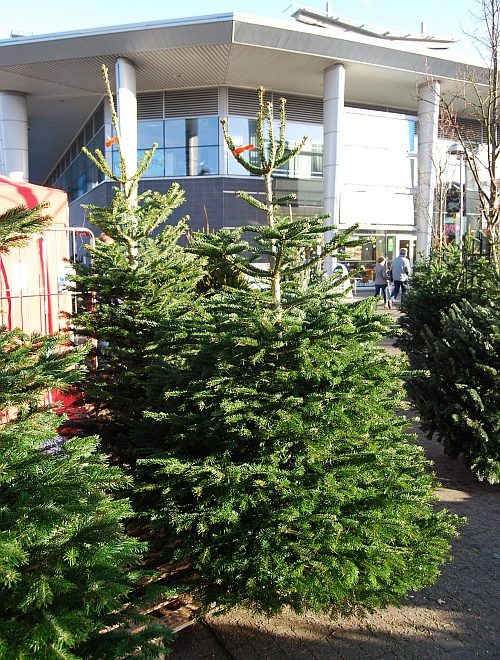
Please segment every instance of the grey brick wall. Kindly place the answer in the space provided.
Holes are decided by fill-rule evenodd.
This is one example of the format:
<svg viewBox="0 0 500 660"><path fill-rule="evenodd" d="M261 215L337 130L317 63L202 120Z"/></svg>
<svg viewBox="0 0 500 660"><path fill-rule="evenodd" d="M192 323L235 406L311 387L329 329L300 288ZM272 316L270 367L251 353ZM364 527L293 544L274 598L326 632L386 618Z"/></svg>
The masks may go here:
<svg viewBox="0 0 500 660"><path fill-rule="evenodd" d="M182 178L177 180L185 192L186 202L171 215L171 222L176 222L186 215L190 216L189 225L193 232L205 228L207 216L210 229L215 230L224 227L233 227L258 224L264 220L263 213L237 196L235 192L243 190L259 199L263 199L263 181L256 177L207 177ZM310 215L321 212L322 194L322 181L304 181L288 179L275 180L276 194L281 195L293 191L297 196L297 201L291 203L294 212L303 215ZM84 226L92 228L87 221L87 211L81 207L85 204L92 204L100 206L108 205L112 201L114 183L104 182L70 205L70 224L74 226ZM149 188L165 194L175 179L150 179L140 182L140 193ZM93 228L98 236L99 229Z"/></svg>

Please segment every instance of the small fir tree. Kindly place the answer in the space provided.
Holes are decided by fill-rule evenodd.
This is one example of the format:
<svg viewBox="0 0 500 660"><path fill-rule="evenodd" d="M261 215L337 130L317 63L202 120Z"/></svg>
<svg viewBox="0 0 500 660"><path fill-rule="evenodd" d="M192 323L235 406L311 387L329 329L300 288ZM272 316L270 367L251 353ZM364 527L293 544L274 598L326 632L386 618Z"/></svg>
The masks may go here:
<svg viewBox="0 0 500 660"><path fill-rule="evenodd" d="M471 253L471 242L467 239L461 248L451 245L436 251L427 259L416 264L412 286L401 305L404 312L400 322L403 329L398 342L406 352L414 370L407 379L407 387L410 398L418 409L422 419L422 428L432 437L443 443L445 452L452 457L462 456L477 477L494 483L499 480L499 473L497 372L500 356L497 335L500 282L494 264Z"/></svg>
<svg viewBox="0 0 500 660"><path fill-rule="evenodd" d="M188 252L204 257L206 264L206 273L199 283L197 288L201 295L214 293L228 287L235 288L248 288L248 282L245 276L244 267L246 260L241 254L247 246L246 242L241 240L241 230L231 230L223 228L215 232L194 232L190 238Z"/></svg>
<svg viewBox="0 0 500 660"><path fill-rule="evenodd" d="M63 336L27 336L18 331L0 330L0 436L1 458L0 483L0 657L8 659L121 658L133 654L145 658L156 658L171 636L168 630L152 623L130 600L138 601L142 593L137 584L137 566L144 546L124 534L123 523L131 512L128 500L113 500L109 493L123 488L126 481L117 468L110 468L105 457L97 452L97 437L64 439L57 433L63 419L47 409L44 403L47 388L65 389L81 377L81 362L85 350L70 350ZM39 208L31 210L23 208L2 215L0 252L46 225L48 217L39 218ZM131 635L131 624L137 620L144 624L143 632Z"/></svg>
<svg viewBox="0 0 500 660"><path fill-rule="evenodd" d="M198 281L203 275L201 259L187 253L179 244L186 232L185 219L173 227L165 224L171 213L184 202L184 193L175 182L166 194L148 191L137 196L138 184L150 162L156 147L145 153L133 175L128 176L122 153L118 123L106 67L102 67L104 75L120 159L120 170L117 174L109 168L103 154L97 149L94 155L84 149L88 156L107 176L118 184L110 207L89 206L89 219L106 234L91 250L91 267L79 266L75 278L77 290L84 294L84 311L73 318L77 332L95 339L97 364L89 373L83 386L87 400L95 405L98 412L103 411L100 428L103 439L114 455L124 462L133 463L135 459L134 449L129 445L128 432L149 406L145 388L158 341L157 330L159 321L172 320L184 312L194 299Z"/></svg>
<svg viewBox="0 0 500 660"><path fill-rule="evenodd" d="M280 218L270 185L273 170L298 152L286 152L284 101L280 113L279 137L275 140L272 110L261 89L257 149L261 166L242 158L224 127L228 144L242 166L265 177L265 202L240 194L266 213L267 224L251 228L255 241L245 249L252 257L246 269L254 284L249 290L229 289L203 300L201 317L191 319L179 344L175 364L168 354L152 376L157 393L163 389L163 403L158 395L159 413L149 413L139 432L163 447L141 462L143 495L149 498L157 545L172 562L179 561L184 567L185 584L207 605L215 603L220 610L240 605L271 614L288 605L298 612L308 608L344 613L398 601L405 593L433 582L448 555L450 538L455 535L457 519L446 512L433 510L435 484L422 451L407 432L407 422L395 412L401 404L402 370L399 360L386 354L378 344L390 321L376 313L371 299L349 305L335 292L339 279L311 277L323 257L353 240L349 232L338 232L324 250L317 250L317 238L326 230L321 219Z"/></svg>
<svg viewBox="0 0 500 660"><path fill-rule="evenodd" d="M424 421L424 427L431 436L436 432L448 455L455 456L462 455L466 463L479 479L494 483L500 483L500 309L498 304L472 304L465 300L458 304L452 305L448 312L443 312L440 331L437 337L429 328L424 336L428 349L427 370L413 379L412 388Z"/></svg>

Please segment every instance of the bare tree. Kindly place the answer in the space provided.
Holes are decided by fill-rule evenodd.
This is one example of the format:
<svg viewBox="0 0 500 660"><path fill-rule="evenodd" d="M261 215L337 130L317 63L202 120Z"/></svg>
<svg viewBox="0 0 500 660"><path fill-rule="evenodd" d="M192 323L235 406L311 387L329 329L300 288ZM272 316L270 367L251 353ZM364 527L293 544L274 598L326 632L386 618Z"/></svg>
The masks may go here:
<svg viewBox="0 0 500 660"><path fill-rule="evenodd" d="M450 96L441 95L442 120L448 124L450 131L449 136L460 144L478 192L480 216L482 220L481 231L487 246L487 252L499 273L500 211L500 147L499 114L500 87L499 72L500 20L500 0L479 0L480 14L477 18L479 27L477 34L470 35L474 40L478 51L486 64L483 70L476 68L465 68L461 84ZM470 120L464 123L463 118Z"/></svg>

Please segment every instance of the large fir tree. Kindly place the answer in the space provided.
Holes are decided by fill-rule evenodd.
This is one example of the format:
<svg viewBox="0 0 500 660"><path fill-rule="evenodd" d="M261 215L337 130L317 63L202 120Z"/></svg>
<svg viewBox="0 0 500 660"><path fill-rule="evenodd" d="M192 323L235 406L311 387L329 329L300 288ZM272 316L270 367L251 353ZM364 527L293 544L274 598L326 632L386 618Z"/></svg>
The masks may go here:
<svg viewBox="0 0 500 660"><path fill-rule="evenodd" d="M449 542L456 532L456 519L445 511L433 511L435 483L422 452L407 431L407 423L401 415L402 366L378 346L389 321L375 313L373 300L350 304L336 294L337 279L314 276L320 259L351 241L350 232L338 232L324 250L317 250L317 238L326 230L321 219L280 218L271 180L272 172L299 151L286 149L284 100L281 106L277 139L272 111L260 89L257 161L246 162L225 130L227 142L239 162L251 172L265 177L265 202L240 194L263 212L268 223L247 229L255 239L245 249L250 258L246 271L253 284L250 290L231 288L203 300L203 313L184 328L173 362L170 350L151 377L160 411L149 414L138 432L163 447L141 462L143 494L149 501L158 550L184 567L185 587L194 591L205 604L225 608L241 605L273 614L288 605L298 612L307 608L345 613L398 601L405 593L433 582L449 553Z"/></svg>
<svg viewBox="0 0 500 660"><path fill-rule="evenodd" d="M96 437L64 439L58 431L63 419L44 405L47 388L64 389L81 377L81 363L84 350L68 350L67 338L55 336L26 336L19 331L0 330L0 444L0 657L5 659L94 658L122 658L136 653L137 657L156 658L161 652L160 643L169 641L170 632L153 623L136 609L143 591L137 585L137 567L144 546L124 534L123 524L132 511L127 500L114 500L109 493L124 488L126 481L117 468L110 468L105 456L98 453ZM21 206L0 216L0 252L25 242L31 233L44 227L50 219L40 214L40 207L31 210ZM145 628L137 634L131 634L131 624L140 621Z"/></svg>
<svg viewBox="0 0 500 660"><path fill-rule="evenodd" d="M91 267L79 266L75 277L77 290L82 294L83 311L72 320L78 332L95 340L96 363L83 384L86 400L94 404L98 413L102 412L99 429L108 448L123 462L134 463L135 455L128 436L129 431L150 406L145 389L158 340L157 331L159 321L175 320L193 302L198 281L203 275L202 261L184 250L180 243L186 232L185 219L174 226L166 224L170 214L184 202L184 193L175 182L166 194L148 191L137 195L139 181L150 163L155 147L143 156L133 176L128 176L121 149L121 139L106 67L103 67L120 160L119 172L111 171L101 151L87 154L106 175L117 183L113 200L108 207L89 206L89 220L106 234L91 250Z"/></svg>

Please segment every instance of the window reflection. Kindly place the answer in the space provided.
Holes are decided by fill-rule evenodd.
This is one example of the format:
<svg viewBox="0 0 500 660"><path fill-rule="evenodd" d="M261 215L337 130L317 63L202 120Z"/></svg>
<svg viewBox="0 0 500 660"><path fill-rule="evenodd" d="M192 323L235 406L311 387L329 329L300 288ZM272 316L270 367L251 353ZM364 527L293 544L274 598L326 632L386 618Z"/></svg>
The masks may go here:
<svg viewBox="0 0 500 660"><path fill-rule="evenodd" d="M187 176L186 154L184 149L179 148L177 149L165 149L165 176Z"/></svg>
<svg viewBox="0 0 500 660"><path fill-rule="evenodd" d="M75 156L73 160L70 160L70 156L63 159L56 169L56 173L48 180L48 185L65 190L68 194L68 198L70 202L88 192L104 179L103 173L90 161L86 155L75 150ZM97 148L104 152L104 128L100 128L97 132L87 143L87 148L93 153ZM90 133L90 128L87 132L87 138Z"/></svg>
<svg viewBox="0 0 500 660"><path fill-rule="evenodd" d="M153 157L147 169L144 174L144 177L165 177L165 158L163 149L157 149L154 153ZM138 162L142 157L146 150L138 150Z"/></svg>
<svg viewBox="0 0 500 660"><path fill-rule="evenodd" d="M151 149L151 148L155 142L160 149L164 146L163 127L163 121L138 121L138 141L137 145L139 150L144 150Z"/></svg>
<svg viewBox="0 0 500 660"><path fill-rule="evenodd" d="M288 121L286 132L286 149L288 153L299 145L304 135L309 136L300 154L286 163L274 172L274 176L278 176L303 179L322 178L323 174L323 126L316 124ZM256 145L256 120L244 117L230 116L228 122L228 129L236 146L251 144ZM234 159L229 157L227 167L227 173L235 175L248 175L247 171ZM256 149L248 152L247 158L251 164L258 165L258 153ZM277 136L279 129L279 121L275 120L274 129Z"/></svg>
<svg viewBox="0 0 500 660"><path fill-rule="evenodd" d="M144 122L150 124L154 123L163 125L164 136L161 143L157 140L159 145L164 145L164 149L157 149L152 163L144 176L148 177L167 176L198 176L219 173L218 159L219 149L219 124L218 117L200 117L186 119L182 118L165 120L161 122ZM139 145L145 148L151 145ZM151 136L154 131L149 128Z"/></svg>
<svg viewBox="0 0 500 660"><path fill-rule="evenodd" d="M185 143L185 119L169 119L164 121L165 131L165 147L184 147Z"/></svg>
<svg viewBox="0 0 500 660"><path fill-rule="evenodd" d="M144 176L150 178L217 175L222 172L233 175L249 175L230 155L223 171L219 167L219 118L215 116L143 120L138 121L138 160L156 143L158 147ZM322 178L323 154L323 133L321 125L289 121L286 130L287 148L291 150L297 146L305 134L309 137L301 154L275 172L275 176L302 179ZM78 150L76 140L73 150L69 149L56 168L49 183L68 191L70 202L84 194L104 179L103 174ZM229 120L229 130L237 146L257 143L256 133L257 123L255 118L231 116ZM96 134L88 141L96 122L88 124L78 139L87 141L87 145L92 153L97 147L104 152L105 130L99 123ZM119 174L119 159L116 145L111 148L112 169L115 174ZM246 156L254 166L259 164L258 150L246 151ZM276 133L280 124L276 120Z"/></svg>

